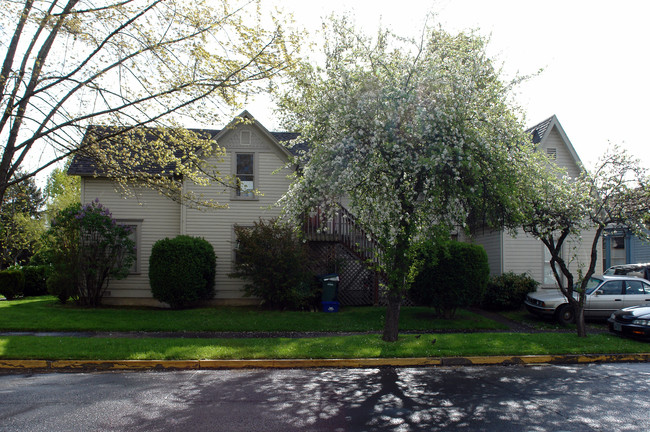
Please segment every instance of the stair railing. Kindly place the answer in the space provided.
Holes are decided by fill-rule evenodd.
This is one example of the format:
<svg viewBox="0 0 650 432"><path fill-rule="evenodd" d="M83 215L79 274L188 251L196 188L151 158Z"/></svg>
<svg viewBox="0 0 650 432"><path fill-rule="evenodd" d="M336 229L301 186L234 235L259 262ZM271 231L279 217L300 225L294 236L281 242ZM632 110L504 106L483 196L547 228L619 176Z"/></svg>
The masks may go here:
<svg viewBox="0 0 650 432"><path fill-rule="evenodd" d="M353 214L339 203L334 211L326 211L319 206L305 216L304 231L307 240L314 241L335 241L343 244L360 258L365 261L376 265L380 263L382 257L381 248L377 240L369 233L360 226Z"/></svg>

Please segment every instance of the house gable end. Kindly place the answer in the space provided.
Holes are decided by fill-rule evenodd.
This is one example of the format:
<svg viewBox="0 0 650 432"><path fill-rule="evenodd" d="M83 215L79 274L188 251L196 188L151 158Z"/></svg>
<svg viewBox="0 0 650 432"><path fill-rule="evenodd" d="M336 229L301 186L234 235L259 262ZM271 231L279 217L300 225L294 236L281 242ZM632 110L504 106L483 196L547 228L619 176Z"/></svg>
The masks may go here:
<svg viewBox="0 0 650 432"><path fill-rule="evenodd" d="M292 154L280 141L295 139L298 134L284 133L271 133L247 111L243 111L240 115L233 119L230 124L214 136L216 143L227 151L274 151L283 161L288 161Z"/></svg>
<svg viewBox="0 0 650 432"><path fill-rule="evenodd" d="M539 149L545 152L550 156L555 159L556 163L567 170L569 175L573 177L577 177L583 169L583 165L576 151L557 118L554 114L553 116L528 129L527 132L531 134L533 143L537 145Z"/></svg>

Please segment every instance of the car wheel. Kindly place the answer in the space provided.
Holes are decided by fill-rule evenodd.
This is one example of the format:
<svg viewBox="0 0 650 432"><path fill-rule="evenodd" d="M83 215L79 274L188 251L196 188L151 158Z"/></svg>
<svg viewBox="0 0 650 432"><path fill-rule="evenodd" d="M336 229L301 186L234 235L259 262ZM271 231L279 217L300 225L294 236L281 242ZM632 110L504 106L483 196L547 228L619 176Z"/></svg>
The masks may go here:
<svg viewBox="0 0 650 432"><path fill-rule="evenodd" d="M567 325L573 323L575 318L573 308L568 304L563 304L557 308L555 313L555 317L558 322L563 325Z"/></svg>

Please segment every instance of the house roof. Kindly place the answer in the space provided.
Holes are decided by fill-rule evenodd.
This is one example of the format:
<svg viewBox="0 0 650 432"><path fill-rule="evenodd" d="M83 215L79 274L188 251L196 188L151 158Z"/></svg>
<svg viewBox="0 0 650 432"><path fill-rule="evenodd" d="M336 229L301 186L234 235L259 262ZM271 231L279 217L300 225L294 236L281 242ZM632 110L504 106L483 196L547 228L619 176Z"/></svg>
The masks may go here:
<svg viewBox="0 0 650 432"><path fill-rule="evenodd" d="M530 128L526 130L526 134L527 133L531 134L532 138L534 144L537 144L542 141L542 137L544 137L552 121L555 116L552 116L545 120Z"/></svg>
<svg viewBox="0 0 650 432"><path fill-rule="evenodd" d="M298 143L290 147L286 144L298 138L299 134L288 132L269 132L245 110L238 118L243 118L254 121L256 125L271 141L276 143L280 149L288 155L296 155L307 147L304 143ZM91 155L84 152L80 152L75 155L68 170L69 175L91 176L104 174L98 167L98 163ZM88 139L93 134L100 137L102 145L120 146L120 139L119 130L109 127L91 125L87 129L84 141ZM175 169L175 164L169 164L165 166L154 162L133 168L141 173L155 175L172 175ZM230 130L227 126L223 129L189 129L199 135L216 141ZM152 141L157 138L152 131L156 130L152 128L150 133L145 134L145 141ZM182 157L182 150L178 150L174 155L180 158Z"/></svg>
<svg viewBox="0 0 650 432"><path fill-rule="evenodd" d="M207 136L217 141L232 129L231 125L235 125L242 119L253 122L271 141L276 143L280 149L288 155L296 156L308 150L308 143L296 141L300 134L291 132L270 132L247 111L244 111L224 129L189 129L200 135ZM575 162L581 164L580 159L558 120L554 115L525 130L531 135L534 145L542 142L555 127L559 132ZM84 176L101 175L92 156L84 153L77 153L74 158L68 170L68 174ZM102 142L110 145L119 145L119 137L114 128L93 125L88 127L84 141L91 133L108 136L113 135ZM138 167L138 172L155 175L171 175L175 168L174 163L164 166L154 163ZM175 156L182 157L180 150ZM154 140L153 132L149 139Z"/></svg>
<svg viewBox="0 0 650 432"><path fill-rule="evenodd" d="M551 132L555 128L559 133L574 161L581 167L582 163L578 155L556 116L554 115L526 130L526 132L531 134L534 145L542 142Z"/></svg>

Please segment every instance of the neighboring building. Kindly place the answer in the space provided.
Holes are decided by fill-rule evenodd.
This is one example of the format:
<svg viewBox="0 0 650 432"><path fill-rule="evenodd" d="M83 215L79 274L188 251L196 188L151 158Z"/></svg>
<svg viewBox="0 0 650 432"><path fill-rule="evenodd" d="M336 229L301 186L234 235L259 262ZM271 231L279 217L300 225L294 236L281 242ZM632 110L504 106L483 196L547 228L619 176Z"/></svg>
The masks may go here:
<svg viewBox="0 0 650 432"><path fill-rule="evenodd" d="M111 280L104 302L108 304L125 304L158 305L151 295L148 276L148 262L153 244L160 239L182 234L203 237L214 246L217 257L216 293L214 302L220 304L245 304L255 300L243 297L244 280L228 278L234 256L235 237L233 225L251 225L260 218L269 219L278 215L280 209L274 205L289 187L291 169L286 167L292 153L281 142L296 138L296 134L270 132L246 111L239 116L250 121L242 123L234 121L222 130L204 130L227 152L222 161L211 160L222 174L237 176L245 187L261 191L259 195L214 184L207 187L184 183L182 187L229 204L227 209L196 209L181 204L145 187L134 187L131 194L124 194L114 181L98 172L92 160L77 154L67 173L81 176L81 201L86 203L98 198L112 213L118 221L132 226L137 247L137 258L131 274L125 280ZM318 272L336 271L341 274L340 293L348 304L371 304L379 301L377 276L362 263L366 256L354 247L369 237L354 224L354 217L348 214L337 221L331 221L327 236L311 231L314 215L306 220L306 225L316 259ZM548 287L555 285L548 267L548 256L541 242L522 233L514 239L502 231L476 232L473 241L484 246L488 254L492 275L507 272L528 273ZM535 143L550 155L573 176L577 176L580 170L578 157L555 115L529 130ZM578 245L579 257L588 257L588 249L582 250ZM375 247L371 243L363 247Z"/></svg>
<svg viewBox="0 0 650 432"><path fill-rule="evenodd" d="M489 230L485 229L474 232L472 241L484 246L488 256L491 275L499 275L506 272L527 273L541 284L541 288L553 288L557 287L549 262L551 257L546 247L542 242L527 234L520 229L514 237L503 231ZM540 123L527 130L538 150L544 152L560 166L566 169L568 176L577 177L581 171L581 162L574 148L555 115ZM569 267L575 271L581 265L586 269L590 259L590 242L581 243L578 239L571 238L566 241L563 258L568 259L571 254L577 258L569 263ZM593 238L596 229L584 232L583 237L587 239ZM596 273L602 273L602 262L599 260L596 266Z"/></svg>
<svg viewBox="0 0 650 432"><path fill-rule="evenodd" d="M609 228L604 231L603 239L602 262L604 270L615 265L643 263L650 262L650 243L635 236L626 228Z"/></svg>

